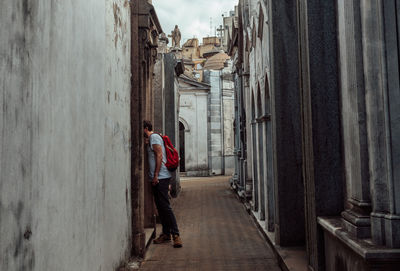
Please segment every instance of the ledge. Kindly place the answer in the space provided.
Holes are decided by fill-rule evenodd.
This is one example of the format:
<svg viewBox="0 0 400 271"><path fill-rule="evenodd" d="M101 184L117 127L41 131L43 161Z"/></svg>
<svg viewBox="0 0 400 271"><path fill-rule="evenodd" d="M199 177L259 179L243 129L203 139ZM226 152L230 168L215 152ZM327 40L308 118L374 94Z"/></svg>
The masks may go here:
<svg viewBox="0 0 400 271"><path fill-rule="evenodd" d="M249 202L239 195L237 190L235 190L238 200L242 202L244 207L251 217L256 226L261 234L272 249L275 255L282 270L287 271L308 271L307 255L305 247L281 247L275 243L275 234L272 232L268 232L266 229L265 221L261 221L258 216L258 213L252 211Z"/></svg>
<svg viewBox="0 0 400 271"><path fill-rule="evenodd" d="M260 220L258 213L250 210L248 210L256 225L259 230L276 255L279 264L282 270L287 271L309 271L308 267L307 256L305 247L284 247L280 246L275 243L275 233L267 231L266 228L265 221Z"/></svg>
<svg viewBox="0 0 400 271"><path fill-rule="evenodd" d="M326 231L330 233L337 238L352 250L363 258L368 261L372 261L393 260L400 261L400 249L393 249L382 246L379 246L372 243L371 239L360 239L353 236L345 230L345 226L343 224L342 218L338 217L318 217L318 222L321 227Z"/></svg>

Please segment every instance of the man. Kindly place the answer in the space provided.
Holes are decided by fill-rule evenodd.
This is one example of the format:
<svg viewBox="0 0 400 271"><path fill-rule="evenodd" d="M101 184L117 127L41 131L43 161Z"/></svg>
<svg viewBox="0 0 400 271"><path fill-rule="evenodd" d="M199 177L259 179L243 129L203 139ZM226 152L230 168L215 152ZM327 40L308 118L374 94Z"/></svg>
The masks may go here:
<svg viewBox="0 0 400 271"><path fill-rule="evenodd" d="M147 145L149 168L149 177L151 181L154 198L163 230L160 236L153 241L156 244L166 243L171 241L171 234L173 239L173 246L176 248L182 247L182 242L180 237L176 219L170 204L168 193L170 180L171 180L171 175L165 165L166 161L167 161L164 143L162 137L158 134L154 133L152 125L150 121L144 121L143 123L145 142Z"/></svg>

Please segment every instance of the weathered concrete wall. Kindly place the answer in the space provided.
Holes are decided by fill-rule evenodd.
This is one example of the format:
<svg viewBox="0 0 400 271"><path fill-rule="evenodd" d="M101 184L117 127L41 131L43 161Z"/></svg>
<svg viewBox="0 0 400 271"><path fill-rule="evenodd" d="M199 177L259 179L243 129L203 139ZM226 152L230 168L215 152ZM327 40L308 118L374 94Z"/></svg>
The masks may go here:
<svg viewBox="0 0 400 271"><path fill-rule="evenodd" d="M0 4L0 98L0 218L0 270L112 270L129 256L130 244L130 135L129 114L130 102L129 9L128 2L123 0L89 1L25 1L0 1Z"/></svg>

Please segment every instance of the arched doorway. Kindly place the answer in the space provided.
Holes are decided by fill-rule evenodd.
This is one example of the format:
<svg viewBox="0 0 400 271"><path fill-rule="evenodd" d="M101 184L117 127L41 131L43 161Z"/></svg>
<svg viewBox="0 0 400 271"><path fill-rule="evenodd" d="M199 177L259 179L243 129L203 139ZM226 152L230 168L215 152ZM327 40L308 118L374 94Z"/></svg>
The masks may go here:
<svg viewBox="0 0 400 271"><path fill-rule="evenodd" d="M179 147L180 165L180 172L186 172L185 165L185 128L184 124L180 121L179 122Z"/></svg>

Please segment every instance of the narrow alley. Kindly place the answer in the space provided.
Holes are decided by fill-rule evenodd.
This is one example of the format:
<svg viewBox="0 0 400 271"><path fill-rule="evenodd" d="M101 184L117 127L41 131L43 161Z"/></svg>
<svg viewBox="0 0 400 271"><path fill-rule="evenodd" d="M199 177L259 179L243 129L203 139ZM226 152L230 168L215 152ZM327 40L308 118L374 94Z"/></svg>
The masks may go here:
<svg viewBox="0 0 400 271"><path fill-rule="evenodd" d="M176 249L169 243L159 245L151 244L149 248L145 259L140 270L146 271L155 270L171 271L186 270L227 270L231 271L238 270L242 271L267 270L273 271L280 270L272 251L258 231L255 225L243 206L237 199L234 193L229 186L229 177L220 177L192 178L181 179L182 190L180 196L172 203L180 229L184 248Z"/></svg>
<svg viewBox="0 0 400 271"><path fill-rule="evenodd" d="M400 0L285 0L103 0L69 1L1 0L0 9L0 271L168 271L191 270L386 271L400 271ZM153 242L162 231L158 222L163 222L165 235ZM173 215L167 194L172 196Z"/></svg>

